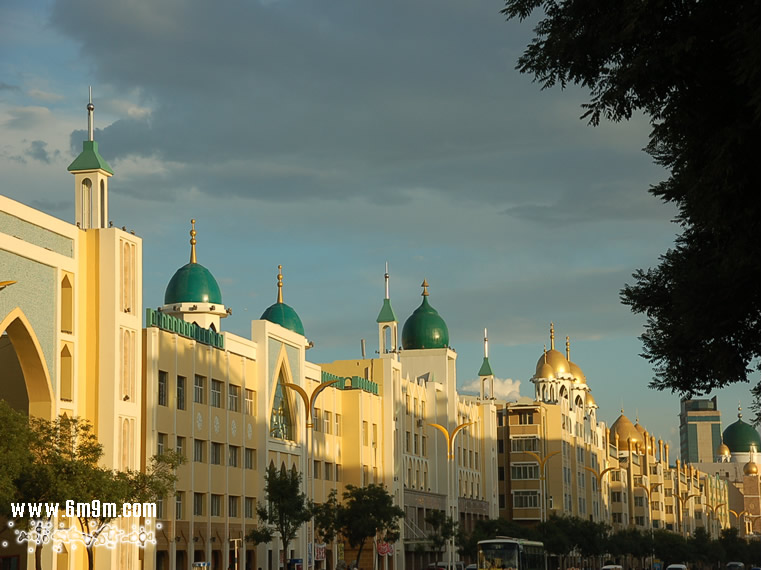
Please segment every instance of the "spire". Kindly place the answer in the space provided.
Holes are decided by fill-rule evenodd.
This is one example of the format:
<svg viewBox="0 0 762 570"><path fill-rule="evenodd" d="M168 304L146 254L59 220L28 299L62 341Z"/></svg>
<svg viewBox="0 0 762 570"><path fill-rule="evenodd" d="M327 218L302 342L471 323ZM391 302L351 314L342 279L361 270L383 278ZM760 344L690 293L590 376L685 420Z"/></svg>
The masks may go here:
<svg viewBox="0 0 762 570"><path fill-rule="evenodd" d="M191 248L190 259L190 263L195 264L197 263L196 252L196 244L197 242L195 237L197 233L195 229L195 225L196 221L195 219L191 219L192 228L190 232L191 240L190 239Z"/></svg>
<svg viewBox="0 0 762 570"><path fill-rule="evenodd" d="M543 353L544 363L548 364L547 363L547 345L544 344L543 351Z"/></svg>
<svg viewBox="0 0 762 570"><path fill-rule="evenodd" d="M388 260L385 264L385 299L389 299L390 298L389 293L389 277Z"/></svg>
<svg viewBox="0 0 762 570"><path fill-rule="evenodd" d="M570 361L570 338L567 334L566 339L566 357L567 361Z"/></svg>
<svg viewBox="0 0 762 570"><path fill-rule="evenodd" d="M484 357L488 359L489 354L488 353L488 341L487 328L485 328L484 331Z"/></svg>
<svg viewBox="0 0 762 570"><path fill-rule="evenodd" d="M283 284L282 265L278 264L278 272L277 279L278 279L277 286L277 303L282 304L283 302L283 295L282 290Z"/></svg>
<svg viewBox="0 0 762 570"><path fill-rule="evenodd" d="M385 263L385 272L384 276L385 282L385 296L383 302L382 308L377 318L377 323L386 323L397 322L397 319L391 305L389 291L389 273L388 262Z"/></svg>
<svg viewBox="0 0 762 570"><path fill-rule="evenodd" d="M484 355L483 362L478 373L479 376L482 377L494 376L488 357L488 339L487 330L485 327L484 332Z"/></svg>
<svg viewBox="0 0 762 570"><path fill-rule="evenodd" d="M555 340L554 325L552 321L550 324L550 332L551 350L555 350L554 342Z"/></svg>
<svg viewBox="0 0 762 570"><path fill-rule="evenodd" d="M426 280L425 278L421 286L423 289L422 296L426 297L429 296L428 288L429 286Z"/></svg>
<svg viewBox="0 0 762 570"><path fill-rule="evenodd" d="M94 141L94 114L93 116L94 109L94 105L92 101L92 88L93 87L89 86L89 101L87 105L88 115L88 141Z"/></svg>

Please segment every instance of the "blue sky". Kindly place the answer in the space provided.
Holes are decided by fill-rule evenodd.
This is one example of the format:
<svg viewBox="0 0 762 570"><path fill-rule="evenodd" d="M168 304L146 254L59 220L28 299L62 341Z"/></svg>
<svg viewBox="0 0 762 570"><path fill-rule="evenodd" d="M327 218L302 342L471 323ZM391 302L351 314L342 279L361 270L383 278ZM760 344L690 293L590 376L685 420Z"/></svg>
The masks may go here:
<svg viewBox="0 0 762 570"><path fill-rule="evenodd" d="M531 37L531 23L504 22L499 0L418 0L303 2L294 0L209 3L205 0L98 2L91 0L6 0L0 7L0 163L3 194L73 222L73 180L66 170L85 137L87 87L93 85L97 141L116 174L110 183L110 219L144 238L144 304L159 307L168 278L188 260L189 218L197 218L198 260L214 273L232 313L223 328L248 336L250 325L275 299L277 264L284 265L285 301L297 310L315 347L308 354L315 363L359 356L361 337L376 349L376 318L383 296L384 262L390 263L392 304L402 323L419 304L422 279L430 283L431 303L449 324L451 346L458 352L458 385L465 387L474 379L481 363L483 327L489 328L490 360L506 394L534 395L530 380L548 337L549 322L555 322L558 349L570 335L572 359L584 370L600 408L599 417L611 425L621 409L678 451L678 396L648 389L651 367L639 355L643 320L618 302L619 291L636 269L654 266L678 233L672 210L646 192L666 175L643 151L650 128L644 118L592 128L579 119L586 94L575 88L545 91L515 70L515 62ZM717 392L725 426L735 420L739 399L748 420L748 385Z"/></svg>

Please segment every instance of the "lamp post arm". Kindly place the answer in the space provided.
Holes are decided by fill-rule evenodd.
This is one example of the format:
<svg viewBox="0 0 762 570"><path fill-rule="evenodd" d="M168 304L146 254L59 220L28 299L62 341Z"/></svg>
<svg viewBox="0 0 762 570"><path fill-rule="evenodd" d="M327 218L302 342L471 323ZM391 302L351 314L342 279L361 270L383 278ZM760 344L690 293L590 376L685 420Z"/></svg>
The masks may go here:
<svg viewBox="0 0 762 570"><path fill-rule="evenodd" d="M435 423L429 423L428 425L436 428L444 434L445 439L447 446L448 460L452 459L450 445L450 435L447 429L443 426L439 424Z"/></svg>
<svg viewBox="0 0 762 570"><path fill-rule="evenodd" d="M310 404L309 399L305 390L300 386L296 384L292 383L284 383L283 385L297 392L300 396L304 404L307 417L307 427L310 428L312 427L312 412Z"/></svg>

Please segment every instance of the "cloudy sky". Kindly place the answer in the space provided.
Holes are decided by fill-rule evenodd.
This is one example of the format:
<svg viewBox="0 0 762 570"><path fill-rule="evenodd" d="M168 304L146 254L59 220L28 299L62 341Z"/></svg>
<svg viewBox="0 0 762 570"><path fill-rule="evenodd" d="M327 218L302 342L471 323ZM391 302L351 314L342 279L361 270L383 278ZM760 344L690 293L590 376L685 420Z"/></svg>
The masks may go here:
<svg viewBox="0 0 762 570"><path fill-rule="evenodd" d="M0 6L0 192L63 219L74 221L73 179L65 169L79 152L86 133L87 88L93 85L97 141L116 174L110 184L110 219L144 239L144 304L159 307L168 278L188 259L189 218L197 218L198 260L213 272L234 315L223 322L225 329L248 336L251 321L275 300L277 264L284 264L285 301L297 310L315 347L308 355L315 363L359 356L361 337L376 349L376 318L383 296L384 262L390 263L392 303L401 322L420 304L421 280L428 279L432 303L449 325L451 346L459 353L458 384L471 385L481 364L483 327L489 328L490 359L504 395L533 396L531 377L548 337L549 322L555 322L558 349L570 335L572 359L584 370L600 408L600 418L610 424L623 409L678 450L678 396L647 389L652 369L639 355L643 319L619 304L619 291L636 269L653 266L675 238L674 211L646 192L666 175L643 151L650 127L644 119L592 128L579 118L586 93L576 89L543 91L514 67L531 34L532 23L504 22L500 0L334 0L325 3L288 0L128 0L104 3L93 0L4 0ZM737 403L749 399L746 385L718 392L725 425L735 420Z"/></svg>

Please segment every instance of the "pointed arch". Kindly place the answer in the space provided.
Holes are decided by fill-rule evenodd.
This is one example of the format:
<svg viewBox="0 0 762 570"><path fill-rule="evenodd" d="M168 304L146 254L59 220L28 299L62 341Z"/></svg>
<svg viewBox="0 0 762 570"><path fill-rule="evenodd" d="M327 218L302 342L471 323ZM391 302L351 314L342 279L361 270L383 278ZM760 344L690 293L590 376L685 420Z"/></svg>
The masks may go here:
<svg viewBox="0 0 762 570"><path fill-rule="evenodd" d="M29 405L28 414L50 420L53 416L53 391L49 373L40 344L29 321L24 313L20 308L16 306L0 323L0 335L6 331L15 351L23 374Z"/></svg>
<svg viewBox="0 0 762 570"><path fill-rule="evenodd" d="M279 439L290 441L296 441L296 426L294 410L297 404L292 390L285 389L284 383L295 383L287 358L285 346L281 346L274 370L276 371L274 376L271 380L273 387L271 391L270 423L269 430L270 436Z"/></svg>

